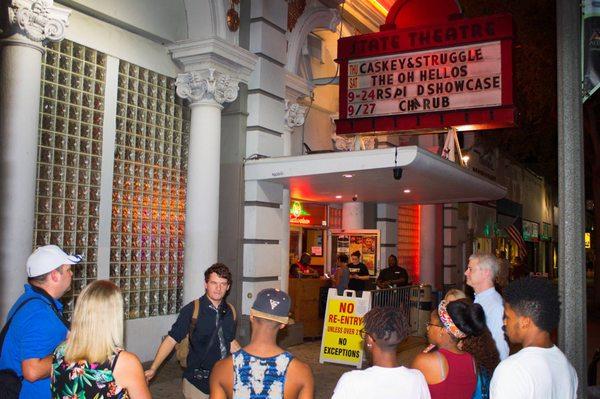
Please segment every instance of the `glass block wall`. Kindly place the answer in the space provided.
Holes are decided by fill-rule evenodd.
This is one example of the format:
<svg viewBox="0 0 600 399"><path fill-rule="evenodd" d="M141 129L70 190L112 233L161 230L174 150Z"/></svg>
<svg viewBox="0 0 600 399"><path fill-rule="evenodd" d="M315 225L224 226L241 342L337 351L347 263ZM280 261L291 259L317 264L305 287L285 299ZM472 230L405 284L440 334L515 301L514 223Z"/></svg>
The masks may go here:
<svg viewBox="0 0 600 399"><path fill-rule="evenodd" d="M102 148L106 55L102 53L64 39L61 43L52 43L47 46L42 69L40 116L40 129L38 149L38 170L34 235L34 246L53 244L59 245L67 252L81 254L85 258L80 266L72 268L74 273L72 290L63 297L67 317L72 312L74 300L88 282L97 279L97 254L100 189L100 175Z"/></svg>
<svg viewBox="0 0 600 399"><path fill-rule="evenodd" d="M190 118L189 110L175 94L175 80L157 73L121 60L119 65L118 92L111 231L110 278L123 290L126 318L135 318L178 313L183 297L183 271L187 152L189 140Z"/></svg>

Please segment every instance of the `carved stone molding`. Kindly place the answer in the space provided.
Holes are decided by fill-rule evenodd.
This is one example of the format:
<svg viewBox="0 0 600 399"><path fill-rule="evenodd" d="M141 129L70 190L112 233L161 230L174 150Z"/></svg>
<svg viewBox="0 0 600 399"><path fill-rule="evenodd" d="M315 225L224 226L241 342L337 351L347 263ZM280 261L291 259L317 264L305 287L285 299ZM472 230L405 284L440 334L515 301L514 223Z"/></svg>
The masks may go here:
<svg viewBox="0 0 600 399"><path fill-rule="evenodd" d="M176 92L182 98L189 100L191 104L214 101L220 105L226 102L232 102L237 98L239 89L239 81L224 73L217 71L213 68L210 68L206 71L193 71L178 75L176 82Z"/></svg>
<svg viewBox="0 0 600 399"><path fill-rule="evenodd" d="M292 73L298 73L298 66L302 48L306 42L308 34L318 28L323 28L335 31L337 26L341 20L340 11L336 8L330 8L323 6L321 2L317 0L311 0L297 22L292 31L287 34L288 44L287 62L285 68Z"/></svg>
<svg viewBox="0 0 600 399"><path fill-rule="evenodd" d="M15 33L22 35L34 42L41 42L45 40L58 41L63 40L65 33L65 29L68 24L68 19L71 13L71 10L55 7L52 0L11 0L8 9L9 28Z"/></svg>
<svg viewBox="0 0 600 399"><path fill-rule="evenodd" d="M285 113L284 120L285 126L292 130L295 126L296 127L304 125L307 107L290 101L285 99Z"/></svg>

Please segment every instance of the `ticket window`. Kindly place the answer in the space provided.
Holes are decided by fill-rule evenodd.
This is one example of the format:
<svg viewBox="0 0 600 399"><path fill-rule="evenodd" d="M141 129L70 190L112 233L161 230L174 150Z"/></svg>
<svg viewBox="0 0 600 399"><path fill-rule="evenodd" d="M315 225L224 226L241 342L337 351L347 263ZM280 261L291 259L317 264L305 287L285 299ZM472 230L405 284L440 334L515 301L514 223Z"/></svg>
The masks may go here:
<svg viewBox="0 0 600 399"><path fill-rule="evenodd" d="M302 242L302 252L308 252L311 256L311 267L318 271L320 275L322 275L325 262L324 261L324 229L312 229L306 228L303 229Z"/></svg>

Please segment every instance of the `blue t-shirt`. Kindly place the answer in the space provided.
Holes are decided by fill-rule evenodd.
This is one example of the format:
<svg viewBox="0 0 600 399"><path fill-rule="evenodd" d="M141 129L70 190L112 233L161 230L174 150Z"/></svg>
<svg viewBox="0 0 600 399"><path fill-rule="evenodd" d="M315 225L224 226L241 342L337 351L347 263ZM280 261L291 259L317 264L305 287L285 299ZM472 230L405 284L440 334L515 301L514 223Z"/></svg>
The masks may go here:
<svg viewBox="0 0 600 399"><path fill-rule="evenodd" d="M9 368L15 371L19 376L23 375L21 365L22 360L37 358L43 358L52 354L54 350L66 337L68 331L66 327L51 308L49 300L41 294L34 291L30 285L24 285L25 292L18 299L9 312L7 319L8 320L20 304L25 300L33 297L40 298L29 302L22 307L13 319L5 338L0 359L0 370ZM51 399L50 382L50 377L31 383L24 379L19 399ZM54 300L55 304L59 311L62 311L62 305L58 300Z"/></svg>

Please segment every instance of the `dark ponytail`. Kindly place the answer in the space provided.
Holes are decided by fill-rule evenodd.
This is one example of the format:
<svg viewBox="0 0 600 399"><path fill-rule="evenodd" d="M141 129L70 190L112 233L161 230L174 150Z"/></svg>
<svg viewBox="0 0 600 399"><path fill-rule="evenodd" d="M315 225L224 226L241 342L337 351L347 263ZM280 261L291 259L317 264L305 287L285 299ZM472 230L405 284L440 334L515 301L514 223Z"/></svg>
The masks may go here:
<svg viewBox="0 0 600 399"><path fill-rule="evenodd" d="M480 304L473 304L469 301L464 299L460 299L450 302L447 306L447 310L451 318L458 328L468 336L479 336L484 332L486 325L485 313Z"/></svg>
<svg viewBox="0 0 600 399"><path fill-rule="evenodd" d="M491 374L500 361L498 352L492 336L486 325L485 313L480 304L473 304L467 299L461 299L448 303L447 310L453 321L459 329L468 336L461 340L461 348L472 355L475 359L478 369L484 366Z"/></svg>

